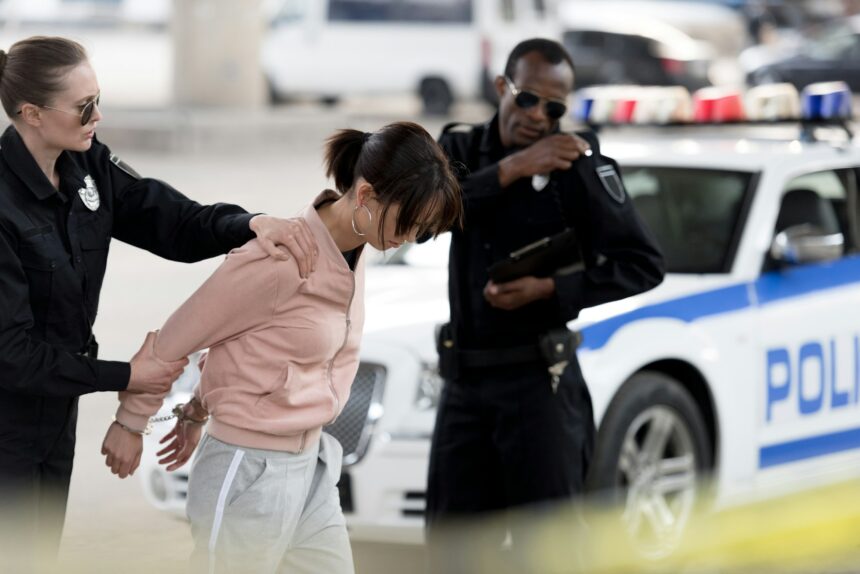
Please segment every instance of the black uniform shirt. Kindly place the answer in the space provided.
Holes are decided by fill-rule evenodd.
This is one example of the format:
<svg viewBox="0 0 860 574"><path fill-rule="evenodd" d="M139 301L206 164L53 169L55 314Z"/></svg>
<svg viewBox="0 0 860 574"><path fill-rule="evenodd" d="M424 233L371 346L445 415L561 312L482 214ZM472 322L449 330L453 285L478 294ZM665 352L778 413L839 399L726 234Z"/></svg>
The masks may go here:
<svg viewBox="0 0 860 574"><path fill-rule="evenodd" d="M17 131L11 125L0 138L0 402L5 392L51 397L73 397L94 391L125 390L131 373L128 363L96 360L80 355L88 343L96 317L111 237L176 261L196 261L222 254L254 238L249 226L250 215L239 207L222 204L200 206L161 181L140 178L96 139L87 152L63 152L55 165L60 177L60 190L55 189L36 163ZM90 210L82 197L90 183L90 205L95 208L92 185L97 189L98 207ZM127 300L130 306L141 294L131 291Z"/></svg>
<svg viewBox="0 0 860 574"><path fill-rule="evenodd" d="M536 343L540 335L577 317L581 309L626 297L649 289L660 283L664 274L662 257L655 242L636 213L620 182L615 161L600 154L597 138L591 132L578 134L590 143L593 153L591 157L582 156L569 170L552 173L550 185L556 188L535 192L529 178L524 178L503 189L499 184L498 161L519 150L504 148L499 137L498 116L487 124L474 126L467 132L452 131L448 125L439 141L456 166L463 163L461 178L465 207L464 229L453 231L449 263L449 297L454 336L458 346L464 349L504 348ZM555 277L556 292L553 298L532 303L511 311L494 308L484 299L483 290L489 279L488 266L508 257L511 252L542 238L562 231L567 225L576 230L586 264L585 270Z"/></svg>

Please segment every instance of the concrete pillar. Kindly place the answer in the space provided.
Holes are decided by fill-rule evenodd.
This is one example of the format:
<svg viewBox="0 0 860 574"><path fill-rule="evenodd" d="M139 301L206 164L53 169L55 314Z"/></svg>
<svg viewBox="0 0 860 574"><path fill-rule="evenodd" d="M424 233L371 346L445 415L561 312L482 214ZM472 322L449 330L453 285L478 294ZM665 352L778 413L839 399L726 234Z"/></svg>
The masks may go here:
<svg viewBox="0 0 860 574"><path fill-rule="evenodd" d="M260 59L261 44L265 27L260 0L173 0L172 31L174 50L174 93L176 105L185 106L223 106L262 107L266 104L267 94Z"/></svg>

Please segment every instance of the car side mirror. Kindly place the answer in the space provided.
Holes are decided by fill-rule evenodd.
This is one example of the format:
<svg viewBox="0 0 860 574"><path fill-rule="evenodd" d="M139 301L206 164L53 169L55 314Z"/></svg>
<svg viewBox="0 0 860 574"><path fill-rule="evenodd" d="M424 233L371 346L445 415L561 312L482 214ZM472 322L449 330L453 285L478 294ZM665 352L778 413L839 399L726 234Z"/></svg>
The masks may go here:
<svg viewBox="0 0 860 574"><path fill-rule="evenodd" d="M777 234L771 245L770 254L774 260L791 265L829 261L837 259L843 255L845 241L842 233L827 233L818 227L810 224L794 225Z"/></svg>

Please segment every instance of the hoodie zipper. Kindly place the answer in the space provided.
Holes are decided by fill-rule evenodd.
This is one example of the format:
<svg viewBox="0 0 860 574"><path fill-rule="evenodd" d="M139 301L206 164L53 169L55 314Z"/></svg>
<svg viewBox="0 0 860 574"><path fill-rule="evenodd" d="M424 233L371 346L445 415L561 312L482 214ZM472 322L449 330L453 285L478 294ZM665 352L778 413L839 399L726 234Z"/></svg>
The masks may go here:
<svg viewBox="0 0 860 574"><path fill-rule="evenodd" d="M334 363L337 357L346 346L348 342L348 338L351 330L351 308L355 293L355 276L351 272L352 288L346 310L346 325L343 342L338 350L334 354L329 362L327 377L328 378L329 386L333 396L335 404L334 415L332 418L325 426L332 424L337 419L340 408L340 403L338 395L333 382L333 373Z"/></svg>

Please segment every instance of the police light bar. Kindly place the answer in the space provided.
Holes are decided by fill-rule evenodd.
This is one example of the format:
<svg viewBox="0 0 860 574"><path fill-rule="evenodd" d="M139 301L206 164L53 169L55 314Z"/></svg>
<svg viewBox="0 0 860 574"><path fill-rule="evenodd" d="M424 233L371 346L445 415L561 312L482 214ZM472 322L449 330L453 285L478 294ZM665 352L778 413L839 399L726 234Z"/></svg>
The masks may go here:
<svg viewBox="0 0 860 574"><path fill-rule="evenodd" d="M745 99L745 106L748 119L752 121L767 121L796 120L801 117L800 98L798 91L792 84L786 83L762 85L751 88L748 92Z"/></svg>
<svg viewBox="0 0 860 574"><path fill-rule="evenodd" d="M665 124L692 121L693 113L693 107L691 95L686 88L679 86L671 87L650 87L645 89L641 98L637 104L633 113L632 121L637 124Z"/></svg>
<svg viewBox="0 0 860 574"><path fill-rule="evenodd" d="M736 89L721 87L702 88L691 95L684 87L594 86L580 90L572 113L573 119L594 127L636 125L655 127L680 127L710 125L773 125L785 123L800 124L804 130L804 139L815 139L811 131L818 127L834 126L842 129L851 140L853 134L848 123L852 116L852 94L845 82L827 82L808 85L800 95L791 84L764 85L751 88L745 95Z"/></svg>
<svg viewBox="0 0 860 574"><path fill-rule="evenodd" d="M577 93L576 102L572 111L573 119L584 123L595 124L624 124L633 123L642 124L688 122L692 120L692 101L689 93L685 88L677 86L667 87L625 86L592 86L581 90Z"/></svg>
<svg viewBox="0 0 860 574"><path fill-rule="evenodd" d="M708 87L696 91L693 96L693 118L695 123L719 123L743 121L745 117L742 94L739 90L717 87Z"/></svg>
<svg viewBox="0 0 860 574"><path fill-rule="evenodd" d="M846 82L826 82L812 84L803 89L801 96L802 119L809 120L851 119L852 115L852 93Z"/></svg>

